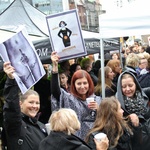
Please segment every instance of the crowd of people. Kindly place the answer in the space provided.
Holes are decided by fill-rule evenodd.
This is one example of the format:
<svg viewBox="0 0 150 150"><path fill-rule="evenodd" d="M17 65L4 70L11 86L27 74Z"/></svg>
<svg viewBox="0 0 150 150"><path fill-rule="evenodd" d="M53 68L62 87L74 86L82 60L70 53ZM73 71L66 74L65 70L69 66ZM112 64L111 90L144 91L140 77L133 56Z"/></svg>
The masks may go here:
<svg viewBox="0 0 150 150"><path fill-rule="evenodd" d="M20 94L19 88L14 78L15 69L10 62L5 62L3 68L3 69L7 76L4 89L4 96L5 102L3 110L3 136L5 140L2 140L3 150L6 146L8 150L54 150L73 150L128 150L150 150L150 79L150 57L148 52L140 45L136 44L133 46L124 48L121 56L115 52L110 55L111 59L105 61L104 73L105 75L105 84L102 88L101 75L101 70L100 61L93 62L90 58L86 57L75 59L74 63L70 64L68 60L61 62L59 61L59 57L55 51L51 53L52 68L50 73L49 67L45 68L47 74L31 89L24 94ZM95 135L102 132L106 134L106 137L101 139L100 141L95 138ZM105 98L102 100L102 89L105 88ZM48 132L45 124L49 123L50 132ZM92 100L88 103L86 98L91 98Z"/></svg>

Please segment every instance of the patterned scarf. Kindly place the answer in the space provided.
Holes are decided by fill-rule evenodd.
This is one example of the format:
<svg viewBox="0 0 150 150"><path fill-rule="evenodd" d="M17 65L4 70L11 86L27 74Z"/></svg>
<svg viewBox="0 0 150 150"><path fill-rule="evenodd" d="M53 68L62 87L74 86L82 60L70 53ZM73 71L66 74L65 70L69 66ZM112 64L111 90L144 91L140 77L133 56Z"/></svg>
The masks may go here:
<svg viewBox="0 0 150 150"><path fill-rule="evenodd" d="M146 107L144 105L144 98L138 90L135 94L135 97L133 98L125 97L125 106L128 112L130 113L134 113L138 115L144 115L147 111Z"/></svg>

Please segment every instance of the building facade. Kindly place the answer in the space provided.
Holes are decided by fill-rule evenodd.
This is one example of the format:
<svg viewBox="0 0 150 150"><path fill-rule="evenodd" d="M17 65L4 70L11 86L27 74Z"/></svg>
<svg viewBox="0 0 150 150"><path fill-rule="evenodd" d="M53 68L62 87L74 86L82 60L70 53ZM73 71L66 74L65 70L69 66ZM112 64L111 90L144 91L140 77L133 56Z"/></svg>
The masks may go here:
<svg viewBox="0 0 150 150"><path fill-rule="evenodd" d="M77 9L79 16L80 21L82 29L94 32L99 32L99 15L105 13L106 11L102 9L102 5L100 2L100 0L25 0L29 3L34 7L42 12L47 15L53 14L73 9ZM0 13L2 13L13 1L14 0L0 0ZM112 0L114 1L110 1L117 7L122 7L125 2L130 2L135 0ZM105 1L107 0L102 0Z"/></svg>
<svg viewBox="0 0 150 150"><path fill-rule="evenodd" d="M99 28L98 30L99 25L98 22L98 17L101 13L101 5L99 1L100 0L25 0L29 3L34 7L47 15L48 15L65 11L67 10L76 9L78 10L79 17L82 29L91 31L96 32L98 32ZM0 13L2 13L13 1L14 0L0 0Z"/></svg>

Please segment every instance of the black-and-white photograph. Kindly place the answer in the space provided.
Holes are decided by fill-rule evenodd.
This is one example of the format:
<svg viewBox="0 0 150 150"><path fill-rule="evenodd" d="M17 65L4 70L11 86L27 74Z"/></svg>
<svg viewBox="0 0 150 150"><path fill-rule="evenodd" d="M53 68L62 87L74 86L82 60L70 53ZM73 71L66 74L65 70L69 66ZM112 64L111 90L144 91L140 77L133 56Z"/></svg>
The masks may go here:
<svg viewBox="0 0 150 150"><path fill-rule="evenodd" d="M0 45L0 51L1 57L2 57L4 62L8 61L12 63L11 64L15 69L15 78L22 92L23 93L24 93L29 89L38 81L45 75L45 71L39 58L39 57L36 52L32 43L28 40L27 35L24 29L16 34L12 37L1 44Z"/></svg>

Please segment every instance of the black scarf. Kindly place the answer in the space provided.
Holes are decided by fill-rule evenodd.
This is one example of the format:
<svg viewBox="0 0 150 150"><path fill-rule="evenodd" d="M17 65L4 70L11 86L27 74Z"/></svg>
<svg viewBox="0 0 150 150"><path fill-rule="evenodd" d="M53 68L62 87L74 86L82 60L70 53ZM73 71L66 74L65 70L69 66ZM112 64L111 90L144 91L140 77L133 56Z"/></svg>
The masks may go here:
<svg viewBox="0 0 150 150"><path fill-rule="evenodd" d="M133 98L125 97L127 96L124 97L125 101L125 106L128 112L131 113L135 113L137 115L145 115L145 114L147 111L146 107L144 105L144 98L140 92L138 91L136 91L135 96Z"/></svg>

